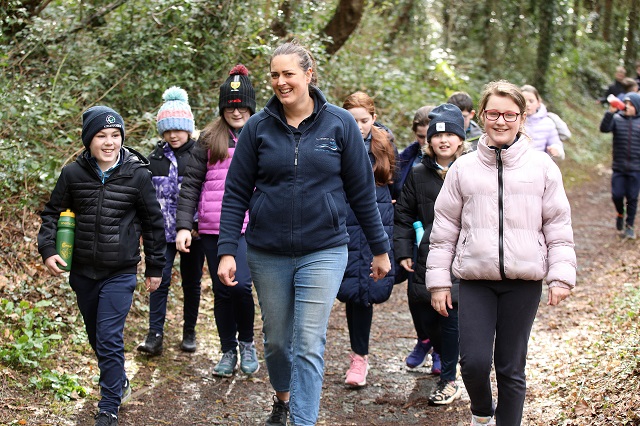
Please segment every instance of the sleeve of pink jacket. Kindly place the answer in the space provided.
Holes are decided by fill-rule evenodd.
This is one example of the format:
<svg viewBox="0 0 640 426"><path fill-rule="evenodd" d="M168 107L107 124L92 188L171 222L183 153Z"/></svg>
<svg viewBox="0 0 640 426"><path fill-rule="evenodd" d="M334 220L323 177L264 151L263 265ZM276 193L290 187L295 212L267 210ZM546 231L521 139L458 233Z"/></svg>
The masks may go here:
<svg viewBox="0 0 640 426"><path fill-rule="evenodd" d="M463 201L459 189L458 163L454 163L449 170L441 190L434 205L435 215L433 227L430 236L430 243L425 280L427 288L431 291L440 288L448 288L452 287L450 271L451 266L456 250L457 242L460 232Z"/></svg>
<svg viewBox="0 0 640 426"><path fill-rule="evenodd" d="M546 175L546 186L543 197L542 208L542 230L547 244L548 254L548 263L549 267L546 279L549 287L563 287L569 289L575 287L577 265L571 221L571 209L563 185L561 172L554 162L549 160Z"/></svg>

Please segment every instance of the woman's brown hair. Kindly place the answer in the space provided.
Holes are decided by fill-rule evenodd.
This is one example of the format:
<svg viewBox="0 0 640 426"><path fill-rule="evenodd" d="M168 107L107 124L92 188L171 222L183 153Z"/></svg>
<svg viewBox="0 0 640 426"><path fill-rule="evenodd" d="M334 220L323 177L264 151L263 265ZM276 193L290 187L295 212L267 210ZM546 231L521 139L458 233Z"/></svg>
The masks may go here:
<svg viewBox="0 0 640 426"><path fill-rule="evenodd" d="M383 186L393 183L393 178L395 170L395 154L388 133L374 125L371 130L371 151L375 159L373 169L375 180L377 186ZM375 114L375 108L373 99L364 92L355 92L346 98L343 104L343 108L347 110L358 108L364 108L373 117Z"/></svg>

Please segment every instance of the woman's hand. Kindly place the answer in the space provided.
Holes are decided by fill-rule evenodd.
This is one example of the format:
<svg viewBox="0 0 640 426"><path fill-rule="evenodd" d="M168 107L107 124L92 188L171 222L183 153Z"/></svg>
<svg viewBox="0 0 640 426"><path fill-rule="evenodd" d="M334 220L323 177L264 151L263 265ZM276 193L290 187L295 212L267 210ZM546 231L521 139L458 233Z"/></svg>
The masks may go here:
<svg viewBox="0 0 640 426"><path fill-rule="evenodd" d="M190 247L192 239L191 231L186 229L180 229L176 236L176 248L181 252L189 253L190 251L189 247Z"/></svg>
<svg viewBox="0 0 640 426"><path fill-rule="evenodd" d="M220 257L218 269L217 274L220 280L224 285L229 286L234 286L238 283L235 279L236 265L235 257L230 255L224 255Z"/></svg>
<svg viewBox="0 0 640 426"><path fill-rule="evenodd" d="M410 272L414 272L413 268L412 270L413 264L413 262L411 258L405 258L400 261L400 265L407 271Z"/></svg>
<svg viewBox="0 0 640 426"><path fill-rule="evenodd" d="M431 292L431 304L434 310L435 310L441 315L445 317L449 316L447 308L451 309L453 308L452 303L451 293L450 289L438 288Z"/></svg>
<svg viewBox="0 0 640 426"><path fill-rule="evenodd" d="M570 296L571 290L567 289L563 287L550 287L548 293L548 305L552 306L556 306L562 301Z"/></svg>
<svg viewBox="0 0 640 426"><path fill-rule="evenodd" d="M371 265L371 272L370 277L375 281L384 278L391 269L391 265L388 253L384 253L379 255L374 256Z"/></svg>

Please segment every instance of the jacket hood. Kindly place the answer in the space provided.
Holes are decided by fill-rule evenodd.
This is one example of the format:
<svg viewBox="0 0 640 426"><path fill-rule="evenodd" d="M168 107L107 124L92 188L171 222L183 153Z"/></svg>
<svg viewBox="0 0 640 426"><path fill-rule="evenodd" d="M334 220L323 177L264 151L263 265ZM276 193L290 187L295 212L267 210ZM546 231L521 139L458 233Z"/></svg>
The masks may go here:
<svg viewBox="0 0 640 426"><path fill-rule="evenodd" d="M534 114L527 116L527 121L531 120L531 121L535 122L543 119L548 116L548 111L545 105L544 104L540 104L540 106L538 110Z"/></svg>

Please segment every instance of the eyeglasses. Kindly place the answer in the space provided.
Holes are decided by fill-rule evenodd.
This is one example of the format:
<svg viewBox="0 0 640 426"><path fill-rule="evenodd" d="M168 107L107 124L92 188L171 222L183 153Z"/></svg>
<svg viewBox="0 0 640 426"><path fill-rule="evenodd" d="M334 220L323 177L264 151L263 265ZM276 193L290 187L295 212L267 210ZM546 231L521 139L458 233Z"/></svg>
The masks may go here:
<svg viewBox="0 0 640 426"><path fill-rule="evenodd" d="M245 107L225 107L224 110L225 113L232 113L236 110L238 110L239 113L243 114L249 112L249 108Z"/></svg>
<svg viewBox="0 0 640 426"><path fill-rule="evenodd" d="M484 113L486 119L492 121L496 121L502 116L505 122L516 122L520 113L509 111L502 113L496 110L485 110Z"/></svg>

